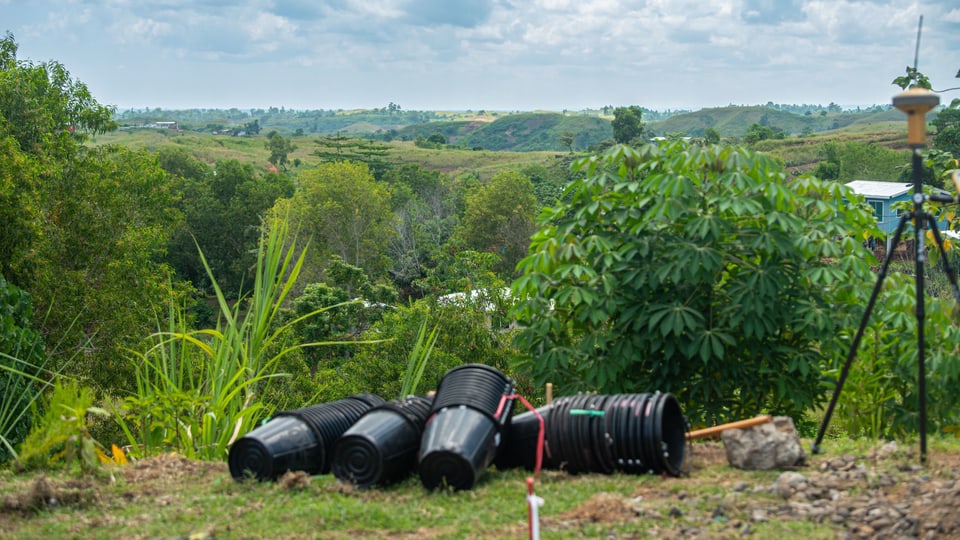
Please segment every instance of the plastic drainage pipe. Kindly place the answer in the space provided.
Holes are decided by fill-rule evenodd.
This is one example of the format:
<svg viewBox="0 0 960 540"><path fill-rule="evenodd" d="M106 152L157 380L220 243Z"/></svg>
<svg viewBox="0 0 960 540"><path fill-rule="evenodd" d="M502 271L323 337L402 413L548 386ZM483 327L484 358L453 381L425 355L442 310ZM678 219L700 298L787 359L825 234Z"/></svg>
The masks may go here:
<svg viewBox="0 0 960 540"><path fill-rule="evenodd" d="M671 393L657 393L651 394L581 395L554 399L546 432L546 445L549 455L548 465L562 468L572 473L585 472L611 473L617 471L628 473L664 473L676 476L682 475L686 446L686 420L676 399Z"/></svg>
<svg viewBox="0 0 960 540"><path fill-rule="evenodd" d="M341 400L278 413L269 421L239 439L231 446L228 459L231 475L237 480L253 477L259 480L274 480L287 471L302 471L312 474L324 474L330 472L330 460L334 443L348 429L370 408L384 403L383 399L372 394L359 394Z"/></svg>
<svg viewBox="0 0 960 540"><path fill-rule="evenodd" d="M467 364L449 370L440 381L422 437L418 460L420 477L424 487L431 490L450 488L457 490L471 489L496 456L502 440L502 430L509 425L512 415L514 392L513 382L496 368L481 364Z"/></svg>
<svg viewBox="0 0 960 540"><path fill-rule="evenodd" d="M430 398L419 396L412 396L393 401L372 409L365 414L335 442L332 467L333 474L341 481L365 488L377 485L386 485L401 480L415 470L417 453L419 449L424 425L432 402Z"/></svg>
<svg viewBox="0 0 960 540"><path fill-rule="evenodd" d="M549 422L552 405L536 408L536 412L528 411L513 417L508 427L504 433L503 442L495 458L493 463L496 468L502 470L521 467L527 470L532 471L536 469L540 440L541 423Z"/></svg>
<svg viewBox="0 0 960 540"><path fill-rule="evenodd" d="M287 470L301 470L311 473L316 472L321 459L322 451L315 433L303 420L293 417L282 417L273 420L257 428L247 435L237 440L230 448L228 464L231 474L237 481L252 478L259 480L274 480Z"/></svg>

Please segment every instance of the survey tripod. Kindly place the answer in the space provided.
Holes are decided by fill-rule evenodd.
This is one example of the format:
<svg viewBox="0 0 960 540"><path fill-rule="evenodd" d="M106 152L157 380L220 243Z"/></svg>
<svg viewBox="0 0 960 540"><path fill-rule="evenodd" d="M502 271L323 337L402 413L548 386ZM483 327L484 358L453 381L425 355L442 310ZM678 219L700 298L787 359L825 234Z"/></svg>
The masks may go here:
<svg viewBox="0 0 960 540"><path fill-rule="evenodd" d="M958 197L941 194L924 195L922 187L922 159L920 151L924 144L926 127L925 113L939 104L939 97L932 92L919 88L912 88L893 97L893 105L908 115L908 142L912 148L913 210L901 215L859 327L853 340L815 441L811 448L813 453L818 453L829 422L850 370L851 366L887 273L895 249L907 224L913 222L916 301L918 371L920 462L926 463L926 433L927 429L925 360L924 347L924 264L926 257L924 242L924 230L929 226L940 254L940 259L957 302L960 303L960 292L955 274L948 261L938 226L934 217L924 211L923 204L928 201L943 203L958 203ZM960 193L960 179L955 171L953 179Z"/></svg>

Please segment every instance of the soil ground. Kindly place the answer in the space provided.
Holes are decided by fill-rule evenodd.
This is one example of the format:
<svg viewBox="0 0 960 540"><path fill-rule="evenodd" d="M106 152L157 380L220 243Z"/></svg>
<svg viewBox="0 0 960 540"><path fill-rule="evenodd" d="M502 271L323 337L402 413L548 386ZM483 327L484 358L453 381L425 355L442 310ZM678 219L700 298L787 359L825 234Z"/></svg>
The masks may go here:
<svg viewBox="0 0 960 540"><path fill-rule="evenodd" d="M776 471L764 476L749 475L729 465L721 442L696 443L688 461L690 473L668 491L655 484L638 483L632 494L593 493L573 508L560 513L543 511L540 524L545 537L589 537L583 531L612 526L608 538L764 538L771 522L829 523L837 538L960 538L960 482L955 481L960 468L960 446L953 444L947 449L930 450L926 465L918 464L917 449L902 443L879 444L857 453L808 456L806 464L791 471ZM158 506L182 504L176 494L186 486L221 481L230 475L224 462L196 462L173 454L164 454L111 470L110 478L59 474L1 476L0 481L0 537L23 537L32 520L43 519L65 506L83 512L82 524L109 528L112 512L106 511L146 499ZM290 490L310 483L310 478L300 473L281 478L280 484ZM502 537L526 537L526 531L515 524ZM566 472L546 470L551 482L563 482ZM83 530L76 530L76 537L84 539ZM124 518L126 527L136 518Z"/></svg>

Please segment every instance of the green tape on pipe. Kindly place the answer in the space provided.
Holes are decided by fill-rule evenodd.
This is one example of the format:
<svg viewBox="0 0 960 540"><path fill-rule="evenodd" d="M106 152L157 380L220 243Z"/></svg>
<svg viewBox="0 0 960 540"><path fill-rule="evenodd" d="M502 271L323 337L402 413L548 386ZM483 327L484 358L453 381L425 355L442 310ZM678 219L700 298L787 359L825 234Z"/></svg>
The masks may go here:
<svg viewBox="0 0 960 540"><path fill-rule="evenodd" d="M605 412L601 410L593 410L575 409L571 409L569 412L570 415L580 415L601 417L604 416Z"/></svg>

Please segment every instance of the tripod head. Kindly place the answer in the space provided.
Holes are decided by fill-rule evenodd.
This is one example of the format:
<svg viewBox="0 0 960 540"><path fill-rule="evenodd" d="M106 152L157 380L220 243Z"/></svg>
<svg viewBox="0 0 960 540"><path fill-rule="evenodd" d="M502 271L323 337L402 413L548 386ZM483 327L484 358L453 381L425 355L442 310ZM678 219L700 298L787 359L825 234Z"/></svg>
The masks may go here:
<svg viewBox="0 0 960 540"><path fill-rule="evenodd" d="M929 90L916 86L894 96L892 102L893 106L907 114L908 118L908 143L913 146L921 146L925 144L926 128L925 116L927 112L939 105L940 99L936 94Z"/></svg>

